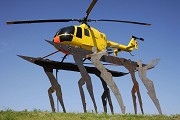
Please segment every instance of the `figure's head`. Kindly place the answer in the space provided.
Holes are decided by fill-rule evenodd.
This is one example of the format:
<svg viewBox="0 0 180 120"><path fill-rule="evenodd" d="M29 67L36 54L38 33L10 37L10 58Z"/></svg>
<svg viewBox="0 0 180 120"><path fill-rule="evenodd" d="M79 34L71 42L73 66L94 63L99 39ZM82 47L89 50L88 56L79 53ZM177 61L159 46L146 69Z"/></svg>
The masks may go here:
<svg viewBox="0 0 180 120"><path fill-rule="evenodd" d="M97 53L97 47L93 46L95 47L92 47L92 51L93 53Z"/></svg>
<svg viewBox="0 0 180 120"><path fill-rule="evenodd" d="M140 67L142 67L142 61L140 60L138 60L137 65Z"/></svg>

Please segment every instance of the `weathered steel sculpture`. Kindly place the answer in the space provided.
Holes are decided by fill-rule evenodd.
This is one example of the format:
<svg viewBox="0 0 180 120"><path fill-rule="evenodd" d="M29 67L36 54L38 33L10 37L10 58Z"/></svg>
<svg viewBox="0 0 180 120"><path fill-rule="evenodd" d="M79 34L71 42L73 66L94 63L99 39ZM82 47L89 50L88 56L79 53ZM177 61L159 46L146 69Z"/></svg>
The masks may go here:
<svg viewBox="0 0 180 120"><path fill-rule="evenodd" d="M94 96L92 82L91 83L91 78L83 65L83 57L77 52L79 51L75 52L74 51L73 56L76 64L77 64L80 71L80 73L82 77L78 82L80 92L81 96L82 104L83 104L84 112L87 112L86 108L85 97L84 93L82 85L83 86L86 82L86 87L89 93L94 105L95 112L97 113L97 108Z"/></svg>
<svg viewBox="0 0 180 120"><path fill-rule="evenodd" d="M135 94L136 92L138 97L140 108L143 115L144 113L142 105L142 101L139 89L138 81L137 83L135 76L135 72L137 65L137 63L130 60L125 59L123 58L119 58L112 56L103 56L101 60L105 62L113 63L114 64L123 66L128 70L130 74L134 85L133 86L131 92L133 101L134 109L135 114L137 114L137 111L136 98Z"/></svg>
<svg viewBox="0 0 180 120"><path fill-rule="evenodd" d="M25 56L18 56L28 61L43 67L44 68L46 68L45 72L47 72L47 69L50 69L48 70L51 77L48 77L50 81L54 81L55 77L53 75L52 71L53 69L60 70L58 69L71 71L78 72L79 72L78 66L72 63L69 63L53 61L48 59L36 58ZM106 102L107 98L108 100L112 115L113 113L114 115L113 107L110 95L109 88L107 86L106 82L100 77L100 73L96 68L92 67L84 66L86 69L88 73L94 74L98 77L99 77L102 83L104 91L102 95L103 108L104 107L105 109L104 110L105 114L107 111ZM52 95L52 94L55 90L51 87L48 89L48 93L52 110L54 113L55 111L54 101ZM107 71L111 73L113 77L118 77L126 75L128 73L124 73L110 70L107 69ZM60 86L56 79L56 82L52 82L54 83L54 86ZM62 97L59 97L61 100L63 102ZM60 92L56 92L57 94ZM57 97L61 95L61 94L57 96ZM62 107L63 108L64 104Z"/></svg>
<svg viewBox="0 0 180 120"><path fill-rule="evenodd" d="M152 60L148 65L147 63L144 67L142 64L142 62L140 59L137 63L138 67L136 68L138 71L139 76L142 81L143 82L145 86L148 91L148 94L152 100L156 107L160 115L161 114L162 114L161 108L158 100L156 96L156 94L154 86L153 81L151 81L151 80L147 78L146 74L148 69L154 68L158 63L160 59L156 59Z"/></svg>
<svg viewBox="0 0 180 120"><path fill-rule="evenodd" d="M103 105L104 111L104 113L107 113L107 101L108 99L109 106L112 114L114 114L114 112L111 98L109 89L106 83L103 79L103 78L100 77L100 79L102 83L104 91L101 97Z"/></svg>
<svg viewBox="0 0 180 120"><path fill-rule="evenodd" d="M124 60L124 62L123 66L129 71L133 82L133 86L131 92L133 101L134 109L135 114L137 114L137 110L136 99L136 92L138 97L140 108L143 115L144 113L142 105L142 101L140 92L139 87L139 85L137 81L135 75L135 71L137 66L138 65L130 60Z"/></svg>
<svg viewBox="0 0 180 120"><path fill-rule="evenodd" d="M131 92L132 94L133 101L135 114L137 114L136 99L135 93L137 93L141 110L142 114L144 114L143 108L142 105L142 101L139 89L138 81L137 83L134 72L137 70L138 70L139 75L144 84L148 91L148 94L153 101L155 105L158 110L159 114L163 114L162 113L159 103L158 99L156 97L154 86L152 81L147 78L146 75L147 70L150 69L154 68L157 64L159 60L160 59L156 59L152 61L148 64L142 64L141 60L140 62L139 60L137 63L130 60L127 60L123 58L119 58L111 56L103 56L101 60L105 62L113 63L115 64L124 66L128 70L130 74L134 84Z"/></svg>
<svg viewBox="0 0 180 120"><path fill-rule="evenodd" d="M123 51L130 52L134 49L138 49L138 45L137 40L145 41L143 40L145 39L132 36L130 41L128 45L125 45L111 41L107 39L105 34L96 29L92 27L87 23L99 21L104 22L117 22L135 24L150 26L151 24L139 22L127 21L122 20L102 19L97 20L89 19L89 15L94 7L98 0L93 0L89 6L84 17L81 19L54 19L36 20L14 21L10 21L6 24L24 24L35 23L58 22L68 22L73 21L80 22L82 25L76 25L64 27L58 30L55 35L53 41L47 41L55 47L58 51L48 55L47 56L51 55L59 51L65 53L65 56L69 54L73 56L76 66L75 71L77 68L81 75L80 81L79 79L78 83L79 89L83 106L84 112L87 112L84 92L83 87L85 84L94 106L95 111L97 114L97 109L96 102L94 97L93 88L92 84L91 79L86 68L83 64L84 60L86 60L86 56L91 58L93 65L98 69L96 74L102 82L104 90L102 97L103 106L104 108L104 112L107 112L107 98L110 105L111 112L114 113L111 99L109 90L107 84L111 89L115 96L120 106L122 113L125 113L125 107L122 100L121 95L116 84L115 83L112 78L113 75L104 67L101 61L112 63L118 65L124 66L128 70L131 75L132 80L134 84L131 91L134 107L135 114L137 114L136 93L138 98L142 114L144 114L140 92L138 82L136 81L135 74L137 68L140 77L148 90L148 94L151 98L156 106L160 114L162 114L158 99L156 97L155 90L153 84L153 82L146 77L146 71L155 64L142 65L141 61L135 62L123 58L119 58L114 56L107 56L107 52L102 50L109 48L113 48L113 52L117 57L117 53ZM43 68L51 83L51 86L48 91L52 109L53 112L55 109L52 94L55 90L59 101L60 102L64 112L66 112L63 101L62 96L61 88L53 74L53 69L57 68L48 65L44 65ZM35 61L41 64L45 64L41 60L43 59L41 58ZM98 48L94 50L93 53L90 51L93 46ZM73 69L68 67L64 69L72 70ZM97 53L97 49L98 49L99 54ZM63 61L65 57L61 60ZM63 63L60 64L63 65Z"/></svg>
<svg viewBox="0 0 180 120"><path fill-rule="evenodd" d="M77 64L82 77L79 81L78 83L81 97L82 102L83 106L84 112L87 112L86 107L84 92L82 87L86 82L86 86L89 93L93 102L94 106L94 108L97 114L97 108L96 103L94 97L93 90L92 86L91 79L83 65L83 58L86 58L86 55L88 55L92 53L91 51L86 50L79 47L73 47L69 45L58 44L51 41L46 41L51 44L55 47L55 48L59 50L64 51L71 54L71 56L72 54L74 59L76 64Z"/></svg>
<svg viewBox="0 0 180 120"><path fill-rule="evenodd" d="M53 74L53 69L48 67L44 67L44 70L49 79L52 86L48 89L48 93L50 101L51 107L53 112L55 112L54 100L53 99L52 94L55 90L56 91L56 95L62 107L64 113L65 112L66 112L62 96L61 87L59 83L57 81Z"/></svg>
<svg viewBox="0 0 180 120"><path fill-rule="evenodd" d="M154 64L150 64L146 65L141 63L143 62L138 62L138 63L124 58L120 58L113 56L108 56L106 51L102 51L97 53L96 48L93 52L85 50L79 47L75 47L67 45L59 44L49 41L47 41L51 44L57 49L62 50L70 54L72 54L76 64L76 68L80 72L82 77L79 81L78 83L82 102L83 106L84 112L86 112L86 106L84 92L82 88L82 87L86 82L86 86L93 102L95 111L97 112L96 102L95 102L92 85L90 76L87 74L89 73L88 68L83 65L83 59L87 59L87 57L90 57L92 62L97 69L95 70L100 71L95 73L101 80L103 85L104 91L103 96L102 94L102 99L104 110L104 112L107 112L107 107L106 105L108 100L112 114L114 113L112 103L110 96L109 87L108 89L107 84L111 89L115 96L119 104L123 114L124 112L125 114L125 107L122 100L119 90L112 78L112 77L111 73L107 71L101 62L101 61L111 63L118 65L123 66L128 70L131 75L132 80L134 85L133 86L131 91L134 107L135 114L137 114L136 96L136 92L139 100L139 104L141 109L142 114L144 114L140 92L138 83L136 80L135 76L135 72L138 70L140 77L148 90L148 93L151 98L156 106L160 114L162 114L159 103L156 97L154 87L152 83L151 82L147 84L145 81L151 81L146 78L148 77L141 77L145 75L147 70L152 68L156 65ZM55 79L55 77L53 77L52 70L56 68L57 67L52 68L48 68L46 64L44 68L49 79ZM52 96L50 95L54 90L58 90L61 91L60 89L60 85L54 85L54 87L49 89L49 95L50 101L52 101ZM62 94L63 93L59 92L59 100L62 106L64 112L65 112L65 108L62 99ZM53 109L54 104L51 102L52 109ZM71 68L74 70L72 71L78 71L73 69L75 68ZM151 85L151 87L148 86Z"/></svg>
<svg viewBox="0 0 180 120"><path fill-rule="evenodd" d="M91 57L91 60L93 64L101 73L100 75L103 79L108 85L111 89L115 96L120 106L122 113L125 114L125 107L120 93L117 86L113 80L112 77L111 73L108 72L101 62L100 59L103 55L107 55L107 52L106 51L102 51L97 53L97 48L95 47L93 47L93 54L88 55L85 57ZM105 107L107 106L104 106L104 109L106 109Z"/></svg>
<svg viewBox="0 0 180 120"><path fill-rule="evenodd" d="M133 86L131 93L132 93L133 102L134 106L134 111L136 115L137 113L137 111L136 98L135 94L136 92L139 100L139 104L141 109L142 114L144 114L143 108L142 105L141 95L140 94L138 82L136 80L134 71L135 73L137 65L137 64L138 63L130 60L128 60L124 58L120 58L113 56L109 56L103 55L105 56L102 56L100 60L104 62L112 63L118 65L124 66L129 72L131 75L132 80L134 85ZM73 51L78 50L79 50L79 54L81 54L81 56L84 56L92 54L92 52L88 51L78 47L74 47L67 45L60 44L54 43L50 41L46 41L53 45L56 49L62 50L67 52L73 54L72 50L73 48ZM123 113L123 108L121 105L121 109ZM108 84L107 82L108 86L111 86ZM145 64L142 65L145 66Z"/></svg>

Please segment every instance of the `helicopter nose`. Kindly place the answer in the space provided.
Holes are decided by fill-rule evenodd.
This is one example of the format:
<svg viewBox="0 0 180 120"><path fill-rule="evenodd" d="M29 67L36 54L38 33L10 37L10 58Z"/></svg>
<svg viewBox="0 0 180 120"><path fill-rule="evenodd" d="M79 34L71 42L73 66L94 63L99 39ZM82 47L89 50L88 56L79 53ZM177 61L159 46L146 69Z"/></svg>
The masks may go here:
<svg viewBox="0 0 180 120"><path fill-rule="evenodd" d="M58 43L60 43L60 38L61 37L57 36L55 38L54 36L53 42Z"/></svg>

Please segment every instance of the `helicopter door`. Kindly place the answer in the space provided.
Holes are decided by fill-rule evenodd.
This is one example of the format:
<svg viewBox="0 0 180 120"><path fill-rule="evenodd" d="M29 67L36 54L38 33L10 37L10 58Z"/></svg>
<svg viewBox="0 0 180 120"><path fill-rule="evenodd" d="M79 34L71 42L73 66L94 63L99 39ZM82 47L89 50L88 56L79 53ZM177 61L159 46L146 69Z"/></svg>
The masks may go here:
<svg viewBox="0 0 180 120"><path fill-rule="evenodd" d="M77 27L76 37L80 38L81 40L82 38L82 28L81 27Z"/></svg>
<svg viewBox="0 0 180 120"><path fill-rule="evenodd" d="M83 33L84 31L83 35L83 39L82 44L85 48L86 49L91 50L94 45L93 44L93 43L90 32L88 29L84 28L83 31L84 29Z"/></svg>
<svg viewBox="0 0 180 120"><path fill-rule="evenodd" d="M74 35L75 35L75 36L72 43L73 44L76 46L81 46L82 38L82 28L78 27L76 27L76 31Z"/></svg>

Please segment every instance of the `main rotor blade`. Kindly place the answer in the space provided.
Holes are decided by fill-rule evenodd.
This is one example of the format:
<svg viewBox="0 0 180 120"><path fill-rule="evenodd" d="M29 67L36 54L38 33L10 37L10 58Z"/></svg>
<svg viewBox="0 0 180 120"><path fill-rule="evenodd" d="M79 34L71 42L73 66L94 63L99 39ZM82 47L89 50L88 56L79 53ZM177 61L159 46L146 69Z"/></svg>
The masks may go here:
<svg viewBox="0 0 180 120"><path fill-rule="evenodd" d="M96 21L94 22L99 21L112 22L120 22L124 23L137 24L142 25L151 26L151 24L139 22L126 21L122 20L111 20L101 19L99 20L90 20L92 21Z"/></svg>
<svg viewBox="0 0 180 120"><path fill-rule="evenodd" d="M86 12L86 16L85 19L87 20L88 17L92 9L98 0L93 0Z"/></svg>
<svg viewBox="0 0 180 120"><path fill-rule="evenodd" d="M54 22L64 22L77 21L79 22L81 20L77 19L50 19L48 20L34 20L20 21L10 21L5 23L10 24L26 24L37 23L41 23Z"/></svg>

